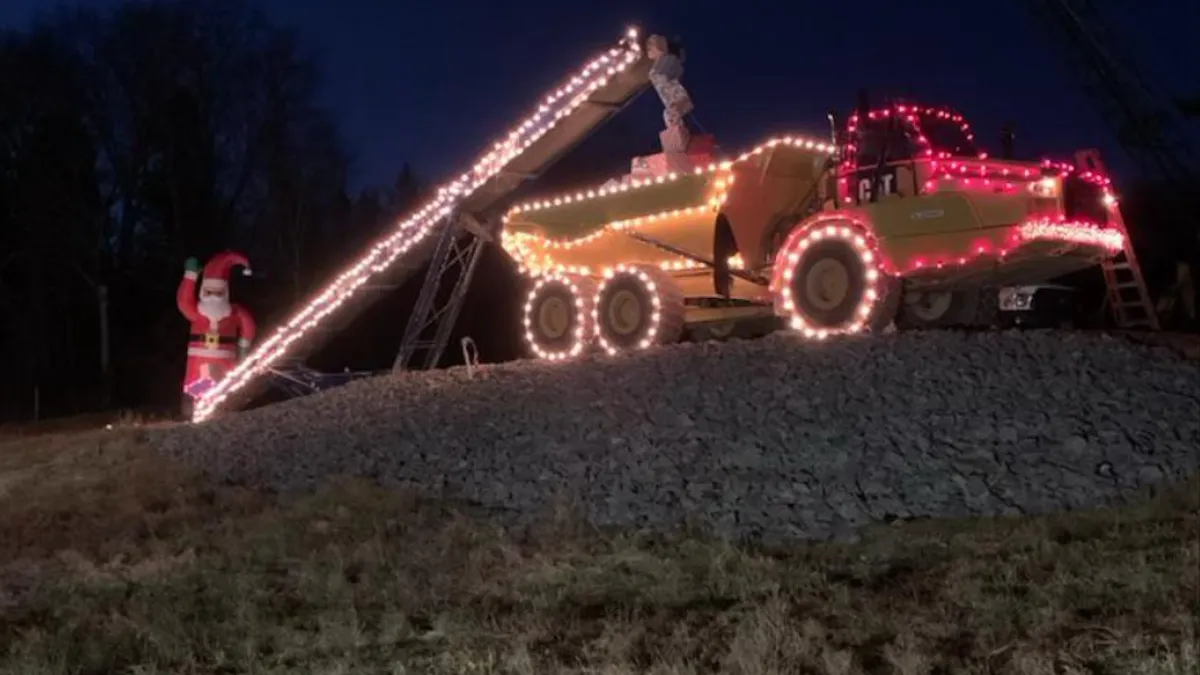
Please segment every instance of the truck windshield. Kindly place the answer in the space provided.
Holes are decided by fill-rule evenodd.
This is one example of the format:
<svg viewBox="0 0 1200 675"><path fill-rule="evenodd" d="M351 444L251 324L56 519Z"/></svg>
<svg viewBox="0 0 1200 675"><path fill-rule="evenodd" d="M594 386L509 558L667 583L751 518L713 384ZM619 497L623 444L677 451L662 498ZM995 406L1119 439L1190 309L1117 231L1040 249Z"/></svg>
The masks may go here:
<svg viewBox="0 0 1200 675"><path fill-rule="evenodd" d="M978 150L975 144L963 129L961 124L948 119L930 115L922 115L920 119L921 131L936 152L944 152L954 156L973 157L978 156Z"/></svg>

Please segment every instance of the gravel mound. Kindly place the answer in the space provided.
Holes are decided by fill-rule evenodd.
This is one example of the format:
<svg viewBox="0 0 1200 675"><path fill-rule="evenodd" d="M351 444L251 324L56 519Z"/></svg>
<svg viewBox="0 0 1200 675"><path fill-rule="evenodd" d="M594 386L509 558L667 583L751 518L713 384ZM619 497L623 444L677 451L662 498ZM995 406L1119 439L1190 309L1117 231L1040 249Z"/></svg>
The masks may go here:
<svg viewBox="0 0 1200 675"><path fill-rule="evenodd" d="M311 488L333 474L357 475L473 501L520 521L540 515L566 494L594 524L669 526L690 520L734 537L829 538L876 519L1034 513L1111 503L1148 484L1178 480L1200 469L1200 367L1162 348L1138 347L1104 336L1042 332L977 333L907 333L810 344L784 333L758 340L680 345L617 359L597 357L570 363L523 362L474 369L473 377L464 368L370 379L328 392L194 426L157 432L150 438L161 451L230 481L287 490Z"/></svg>

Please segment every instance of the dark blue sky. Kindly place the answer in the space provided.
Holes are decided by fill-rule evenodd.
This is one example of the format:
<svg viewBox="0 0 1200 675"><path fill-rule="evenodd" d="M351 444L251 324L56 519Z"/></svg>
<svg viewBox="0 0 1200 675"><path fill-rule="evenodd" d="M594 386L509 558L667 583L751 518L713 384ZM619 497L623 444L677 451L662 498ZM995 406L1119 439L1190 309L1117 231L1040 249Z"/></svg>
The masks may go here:
<svg viewBox="0 0 1200 675"><path fill-rule="evenodd" d="M354 184L387 182L405 160L424 175L440 178L463 169L465 163L528 108L545 88L634 24L685 38L689 56L685 80L697 103L697 118L730 151L781 130L823 134L827 109L849 109L858 87L957 107L970 118L984 146L994 148L997 130L1007 119L1017 123L1019 146L1062 155L1078 147L1099 146L1120 166L1111 133L1081 94L1067 69L1016 0L994 2L862 0L858 2L788 2L777 0L616 0L594 3L537 0L406 2L382 0L263 0L263 6L276 21L295 25L321 54L327 97L356 156ZM1200 92L1200 47L1191 42L1200 23L1200 3L1171 0L1139 0L1137 13L1117 7L1108 10L1112 25L1121 27L1124 50L1137 58L1152 83L1173 92ZM0 4L0 27L21 28L48 0L3 0ZM112 4L112 0L84 0L86 5ZM651 124L645 130L651 139L658 130Z"/></svg>

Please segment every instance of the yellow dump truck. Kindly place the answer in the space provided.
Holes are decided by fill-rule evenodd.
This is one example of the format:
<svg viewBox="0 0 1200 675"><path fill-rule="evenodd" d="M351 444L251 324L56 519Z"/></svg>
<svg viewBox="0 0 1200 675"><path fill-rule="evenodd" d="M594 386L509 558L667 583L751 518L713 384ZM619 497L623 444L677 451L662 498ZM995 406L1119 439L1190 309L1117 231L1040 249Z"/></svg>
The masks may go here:
<svg viewBox="0 0 1200 675"><path fill-rule="evenodd" d="M979 323L979 307L995 306L998 288L1041 283L1126 253L1126 235L1116 198L1104 173L1083 163L1026 162L991 158L977 148L968 123L954 110L894 102L884 108L852 114L830 140L796 136L770 139L737 157L687 154L634 159L635 172L602 185L515 205L505 216L502 247L533 280L524 309L525 337L536 356L561 359L597 346L614 353L692 338L725 337L763 318L817 339L837 334Z"/></svg>

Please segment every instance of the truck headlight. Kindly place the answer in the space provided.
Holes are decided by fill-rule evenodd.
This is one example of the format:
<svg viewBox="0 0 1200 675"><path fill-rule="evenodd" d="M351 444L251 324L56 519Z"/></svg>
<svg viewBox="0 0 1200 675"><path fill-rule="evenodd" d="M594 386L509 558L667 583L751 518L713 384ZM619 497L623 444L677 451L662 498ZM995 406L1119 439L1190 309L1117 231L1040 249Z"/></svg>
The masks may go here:
<svg viewBox="0 0 1200 675"><path fill-rule="evenodd" d="M1029 184L1029 190L1036 196L1042 198L1057 198L1060 192L1059 187L1059 182L1056 178L1050 177L1045 177Z"/></svg>

